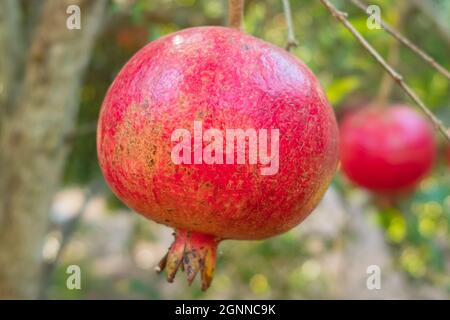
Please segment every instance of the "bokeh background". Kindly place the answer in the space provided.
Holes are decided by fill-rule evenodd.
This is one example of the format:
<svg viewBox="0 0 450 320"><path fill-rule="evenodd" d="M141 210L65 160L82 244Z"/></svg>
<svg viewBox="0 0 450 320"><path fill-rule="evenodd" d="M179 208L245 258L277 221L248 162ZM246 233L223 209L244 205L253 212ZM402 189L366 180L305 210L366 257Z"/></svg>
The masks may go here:
<svg viewBox="0 0 450 320"><path fill-rule="evenodd" d="M202 293L197 282L188 288L183 274L178 274L174 284L166 283L164 277L155 273L154 268L172 241L171 230L147 220L126 208L111 193L103 181L96 158L96 122L102 100L108 87L125 62L146 43L183 28L205 25L225 25L227 5L225 0L63 0L0 0L0 298L94 299L99 298L123 299L224 298L244 299L425 298L450 298L450 170L443 157L446 144L437 133L438 158L432 172L412 194L392 202L378 198L352 185L338 172L322 203L303 224L280 236L262 242L226 241L220 246L215 279L208 292ZM384 78L384 71L317 0L291 0L295 32L299 45L291 52L304 61L318 76L339 118L347 110L370 102L378 95ZM370 4L379 4L383 19L400 28L404 34L448 69L450 64L450 0L371 0ZM381 30L367 29L367 16L345 0L334 0L334 4L348 13L350 22L387 58L398 50L398 59L392 60L407 82L446 124L450 124L450 82ZM245 8L245 31L282 47L286 46L286 23L281 0L247 0ZM66 29L67 7L75 3L81 8L82 30ZM381 290L367 290L367 268L370 264L380 266L382 275ZM79 265L82 273L81 290L68 290L66 268L71 265ZM390 100L412 104L398 87L392 87Z"/></svg>

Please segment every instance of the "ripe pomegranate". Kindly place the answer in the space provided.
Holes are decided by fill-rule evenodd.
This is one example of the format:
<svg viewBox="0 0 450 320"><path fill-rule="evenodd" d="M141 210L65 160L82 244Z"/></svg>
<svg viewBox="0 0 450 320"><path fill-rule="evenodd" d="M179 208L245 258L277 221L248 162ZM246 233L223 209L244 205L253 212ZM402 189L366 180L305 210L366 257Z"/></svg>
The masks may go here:
<svg viewBox="0 0 450 320"><path fill-rule="evenodd" d="M113 191L125 204L147 218L175 229L175 239L168 252L159 265L160 270L165 269L168 281L172 282L179 266L186 271L189 284L200 271L203 289L207 290L212 279L218 242L225 239L249 240L266 238L285 232L300 223L315 207L329 185L338 161L338 131L335 117L315 76L304 64L286 51L237 30L223 27L201 27L182 30L159 39L142 48L122 69L112 84L103 102L98 125L97 145L99 162L106 180ZM259 151L269 141L261 140L261 129L278 130L279 149L272 148L270 159L278 155L279 165L275 173L263 174L264 164L249 160L237 164L221 161L211 164L195 160L212 144L221 148L226 144L217 135L211 144L207 143L206 131L213 128L217 134L231 128L259 130ZM185 130L183 159L194 160L193 164L173 162L174 147L181 143L172 135L180 129ZM198 129L200 123L203 127L204 137L200 142L187 134ZM243 154L236 148L223 156L233 159ZM245 151L251 159L250 136ZM276 140L272 134L269 145Z"/></svg>
<svg viewBox="0 0 450 320"><path fill-rule="evenodd" d="M366 188L376 193L389 195L402 193L411 190L429 171L433 164L435 157L435 149L433 131L427 120L411 108L403 105L394 105L387 108L367 107L345 116L340 129L340 155L342 169L349 179L358 185Z"/></svg>

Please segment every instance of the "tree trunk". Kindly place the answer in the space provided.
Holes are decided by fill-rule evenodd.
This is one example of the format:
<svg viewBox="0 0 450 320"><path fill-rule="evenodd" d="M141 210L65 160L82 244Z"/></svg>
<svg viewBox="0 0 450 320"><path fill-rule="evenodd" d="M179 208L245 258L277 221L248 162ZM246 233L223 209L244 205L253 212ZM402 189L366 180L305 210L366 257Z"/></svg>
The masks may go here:
<svg viewBox="0 0 450 320"><path fill-rule="evenodd" d="M21 20L19 1L11 0L0 1L0 48L1 52L0 57L0 120L10 104L16 90L17 80L21 63L23 48Z"/></svg>
<svg viewBox="0 0 450 320"><path fill-rule="evenodd" d="M47 226L49 208L53 193L58 186L67 152L64 136L74 127L78 108L78 94L83 73L88 63L92 46L101 24L105 6L105 0L46 0L30 46L30 54L26 59L23 82L20 87L18 98L8 113L2 113L0 130L0 298L36 298L38 291L41 261L41 250ZM66 8L72 4L80 6L82 26L81 30L68 30L66 26ZM8 29L9 34L15 34L16 30Z"/></svg>

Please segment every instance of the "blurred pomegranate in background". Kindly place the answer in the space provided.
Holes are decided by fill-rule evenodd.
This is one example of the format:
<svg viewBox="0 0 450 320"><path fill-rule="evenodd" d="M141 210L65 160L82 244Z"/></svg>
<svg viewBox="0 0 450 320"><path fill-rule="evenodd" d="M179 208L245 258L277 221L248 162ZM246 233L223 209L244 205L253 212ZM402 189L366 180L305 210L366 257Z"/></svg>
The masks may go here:
<svg viewBox="0 0 450 320"><path fill-rule="evenodd" d="M344 117L341 127L340 137L341 145L341 162L342 170L351 181L360 186L379 194L396 194L405 192L415 187L430 170L435 159L436 153L433 130L426 119L408 106L400 105L395 105L385 108L367 107L348 114Z"/></svg>

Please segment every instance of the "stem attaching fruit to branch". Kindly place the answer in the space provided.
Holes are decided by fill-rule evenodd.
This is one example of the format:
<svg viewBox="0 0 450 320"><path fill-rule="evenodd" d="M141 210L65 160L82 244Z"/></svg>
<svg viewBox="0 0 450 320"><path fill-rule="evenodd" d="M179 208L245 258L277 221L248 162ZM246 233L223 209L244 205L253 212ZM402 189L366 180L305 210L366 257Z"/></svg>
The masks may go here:
<svg viewBox="0 0 450 320"><path fill-rule="evenodd" d="M403 77L386 62L385 60L373 47L354 27L347 19L347 13L340 11L328 0L320 0L333 16L344 25L363 46L375 59L391 76L405 92L420 108L432 122L437 130L439 130L446 139L450 142L450 131L446 128L441 120L437 118L410 87L403 81Z"/></svg>
<svg viewBox="0 0 450 320"><path fill-rule="evenodd" d="M289 0L282 0L283 4L284 13L286 21L287 29L287 42L286 49L289 53L293 47L294 48L298 46L298 42L296 41L293 24L292 14Z"/></svg>
<svg viewBox="0 0 450 320"><path fill-rule="evenodd" d="M228 0L228 20L229 18L228 25L229 27L238 29L242 30L243 28L244 5L245 0Z"/></svg>

